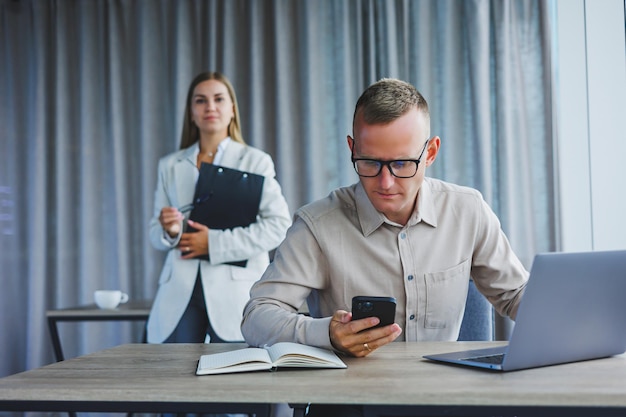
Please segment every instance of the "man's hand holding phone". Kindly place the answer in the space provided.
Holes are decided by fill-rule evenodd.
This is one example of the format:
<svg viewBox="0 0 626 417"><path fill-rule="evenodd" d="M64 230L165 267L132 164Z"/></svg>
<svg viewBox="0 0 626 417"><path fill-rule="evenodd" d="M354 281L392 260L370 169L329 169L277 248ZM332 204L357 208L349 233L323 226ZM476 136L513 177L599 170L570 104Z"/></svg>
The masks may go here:
<svg viewBox="0 0 626 417"><path fill-rule="evenodd" d="M358 296L353 298L352 313L342 310L337 311L332 317L329 330L331 342L336 349L356 357L363 357L368 355L376 349L393 341L403 332L400 326L394 323L395 311L395 299L388 297L368 297Z"/></svg>

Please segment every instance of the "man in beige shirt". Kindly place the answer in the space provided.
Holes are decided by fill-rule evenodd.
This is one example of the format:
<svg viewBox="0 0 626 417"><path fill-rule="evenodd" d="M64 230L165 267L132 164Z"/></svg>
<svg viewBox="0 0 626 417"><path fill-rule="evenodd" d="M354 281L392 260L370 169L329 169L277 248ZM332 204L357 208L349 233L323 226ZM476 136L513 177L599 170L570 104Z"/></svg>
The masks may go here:
<svg viewBox="0 0 626 417"><path fill-rule="evenodd" d="M257 346L285 340L333 349L355 356L365 356L391 341L456 340L460 329L470 278L500 314L514 318L529 274L513 252L496 216L477 190L425 177L426 169L435 162L442 141L436 136L430 138L430 117L426 101L412 85L399 80L383 79L367 88L357 102L353 123L353 137L346 137L355 169L361 178L357 184L335 190L327 197L299 209L283 243L278 248L273 262L251 290L251 297L245 309L241 330L248 344ZM398 300L394 324L361 332L379 323L377 317L352 321L351 298L358 295L391 296ZM311 316L297 313L306 299Z"/></svg>

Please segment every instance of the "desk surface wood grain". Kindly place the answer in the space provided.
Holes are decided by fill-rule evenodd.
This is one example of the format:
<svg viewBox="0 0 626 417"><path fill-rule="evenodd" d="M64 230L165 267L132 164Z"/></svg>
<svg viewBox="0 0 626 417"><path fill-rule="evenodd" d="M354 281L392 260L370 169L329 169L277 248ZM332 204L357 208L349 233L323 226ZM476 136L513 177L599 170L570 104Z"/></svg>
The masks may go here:
<svg viewBox="0 0 626 417"><path fill-rule="evenodd" d="M38 402L73 404L106 403L130 406L165 403L183 404L236 402L245 403L321 403L419 405L428 406L515 406L626 407L626 355L621 355L609 358L505 373L466 368L436 363L423 359L421 355L471 348L494 346L502 342L439 342L405 343L399 342L385 346L366 358L344 358L349 368L340 370L287 370L207 376L195 376L197 361L201 354L223 351L246 346L238 344L132 344L120 346L0 379L0 409L15 408L16 403L32 402L34 411ZM147 410L159 407L138 407Z"/></svg>

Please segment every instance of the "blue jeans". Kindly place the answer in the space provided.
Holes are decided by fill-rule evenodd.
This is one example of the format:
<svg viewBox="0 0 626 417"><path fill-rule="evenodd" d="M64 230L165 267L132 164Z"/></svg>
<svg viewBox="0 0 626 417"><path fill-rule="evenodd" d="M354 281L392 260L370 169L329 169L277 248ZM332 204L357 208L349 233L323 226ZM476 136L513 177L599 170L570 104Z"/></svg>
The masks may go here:
<svg viewBox="0 0 626 417"><path fill-rule="evenodd" d="M210 336L210 341L216 343L226 342L218 337L211 325L207 313L200 275L198 274L189 303L177 326L164 343L203 343L207 334Z"/></svg>

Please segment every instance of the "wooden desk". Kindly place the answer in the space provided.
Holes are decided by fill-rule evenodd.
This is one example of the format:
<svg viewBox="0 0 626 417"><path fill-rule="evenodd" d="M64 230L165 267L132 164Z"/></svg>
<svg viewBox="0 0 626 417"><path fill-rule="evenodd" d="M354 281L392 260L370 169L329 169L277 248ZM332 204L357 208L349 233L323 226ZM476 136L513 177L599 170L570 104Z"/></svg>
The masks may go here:
<svg viewBox="0 0 626 417"><path fill-rule="evenodd" d="M434 416L438 415L473 416L485 415L536 416L619 416L626 415L626 355L591 361L505 373L463 368L423 360L421 355L460 349L494 346L502 342L429 342L425 343L392 343L366 358L344 358L349 368L340 370L290 370L205 376L194 376L198 358L202 354L242 347L236 344L132 344L120 346L0 379L0 411L77 411L166 413L171 412L215 412L215 406L235 402L245 405L256 403L285 403L296 404L319 403L372 405L366 412L377 412L384 408L386 415Z"/></svg>
<svg viewBox="0 0 626 417"><path fill-rule="evenodd" d="M130 301L120 305L115 309L100 309L94 304L83 306L54 310L50 310L46 312L49 330L55 355L57 361L64 361L64 356L59 335L57 323L63 321L73 322L92 321L147 321L149 314L152 300L141 300L139 301Z"/></svg>

